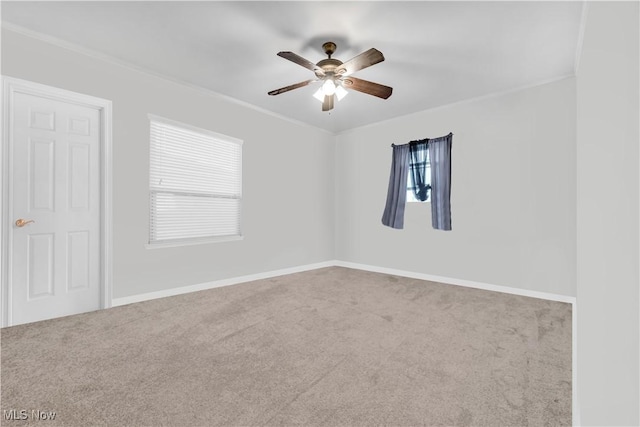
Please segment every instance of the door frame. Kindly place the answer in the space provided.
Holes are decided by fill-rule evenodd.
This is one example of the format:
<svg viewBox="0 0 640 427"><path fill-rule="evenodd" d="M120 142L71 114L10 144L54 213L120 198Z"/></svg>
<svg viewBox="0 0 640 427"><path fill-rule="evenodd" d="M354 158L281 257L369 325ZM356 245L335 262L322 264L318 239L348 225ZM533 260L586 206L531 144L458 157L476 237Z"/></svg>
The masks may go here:
<svg viewBox="0 0 640 427"><path fill-rule="evenodd" d="M100 142L101 167L100 176L101 183L100 236L101 241L100 266L100 309L110 308L112 304L112 101L7 76L2 76L2 148L0 152L0 163L2 170L0 177L0 216L0 236L2 244L0 246L0 279L1 283L0 300L0 326L5 327L12 325L11 289L11 269L12 255L10 249L12 245L10 229L12 225L11 209L13 197L12 190L12 179L13 167L12 152L13 120L14 94L19 93L32 95L66 103L97 109L101 119Z"/></svg>

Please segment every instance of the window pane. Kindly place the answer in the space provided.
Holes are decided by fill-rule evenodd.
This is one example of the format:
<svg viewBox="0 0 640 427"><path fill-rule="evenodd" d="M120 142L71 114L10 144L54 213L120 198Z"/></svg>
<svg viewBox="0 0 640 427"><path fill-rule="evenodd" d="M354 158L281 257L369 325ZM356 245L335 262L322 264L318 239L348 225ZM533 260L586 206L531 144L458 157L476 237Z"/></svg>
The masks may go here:
<svg viewBox="0 0 640 427"><path fill-rule="evenodd" d="M418 202L420 201L416 199L415 196L414 190L412 188L408 188L410 189L407 189L406 201L409 202Z"/></svg>
<svg viewBox="0 0 640 427"><path fill-rule="evenodd" d="M415 197L415 191L413 179L413 173L412 169L413 165L410 164L407 181L407 193L406 202L422 202ZM425 184L431 185L431 170L430 163L427 163L426 167L425 178ZM423 202L430 202L431 196L431 189L427 193L427 199Z"/></svg>

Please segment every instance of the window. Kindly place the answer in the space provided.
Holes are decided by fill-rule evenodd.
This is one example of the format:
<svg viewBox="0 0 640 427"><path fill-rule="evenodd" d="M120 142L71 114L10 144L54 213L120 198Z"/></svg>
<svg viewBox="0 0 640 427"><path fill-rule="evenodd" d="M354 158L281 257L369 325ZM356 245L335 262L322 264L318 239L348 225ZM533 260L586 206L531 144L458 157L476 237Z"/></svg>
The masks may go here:
<svg viewBox="0 0 640 427"><path fill-rule="evenodd" d="M217 240L229 240L241 238L240 220L242 195L241 174L242 141L209 131L150 115L150 231L149 242L151 246L161 244L181 244Z"/></svg>
<svg viewBox="0 0 640 427"><path fill-rule="evenodd" d="M414 163L410 156L409 164L409 168L407 180L407 189L406 202L431 202L431 190L429 189L427 192L427 199L423 201L418 200L415 195L415 185L413 175L415 169L421 167L425 167L425 183L430 187L431 183L431 168L429 158L428 150L425 150L425 161L423 162Z"/></svg>

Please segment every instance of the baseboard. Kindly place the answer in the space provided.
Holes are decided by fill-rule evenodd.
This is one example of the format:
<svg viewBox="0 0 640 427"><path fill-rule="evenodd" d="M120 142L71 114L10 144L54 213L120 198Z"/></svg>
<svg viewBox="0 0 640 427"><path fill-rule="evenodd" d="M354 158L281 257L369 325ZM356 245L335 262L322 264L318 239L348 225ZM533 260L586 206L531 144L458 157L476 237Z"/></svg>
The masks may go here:
<svg viewBox="0 0 640 427"><path fill-rule="evenodd" d="M302 265L294 267L276 270L214 281L153 292L112 299L112 307L120 306L150 300L178 295L237 284L280 276L327 267L335 266L335 261L327 261L318 263Z"/></svg>
<svg viewBox="0 0 640 427"><path fill-rule="evenodd" d="M535 291L490 284L462 279L453 278L421 273L363 264L336 260L333 265L343 267L405 277L435 282L466 287L524 296L566 303L575 304L576 298L574 297L556 294Z"/></svg>
<svg viewBox="0 0 640 427"><path fill-rule="evenodd" d="M387 274L435 282L517 295L567 303L575 305L576 299L575 297L496 285L462 279L453 278L390 268L337 260L323 262L270 271L204 283L118 298L112 299L112 307L160 298L220 287L269 278L322 268L336 266Z"/></svg>

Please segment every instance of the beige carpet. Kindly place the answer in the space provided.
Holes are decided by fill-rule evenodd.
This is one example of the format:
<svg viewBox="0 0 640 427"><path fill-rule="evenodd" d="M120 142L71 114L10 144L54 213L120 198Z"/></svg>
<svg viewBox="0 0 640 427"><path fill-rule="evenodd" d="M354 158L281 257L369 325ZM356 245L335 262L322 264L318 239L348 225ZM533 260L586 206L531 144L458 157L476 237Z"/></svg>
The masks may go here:
<svg viewBox="0 0 640 427"><path fill-rule="evenodd" d="M434 425L534 426L571 424L571 306L566 304L335 267L152 301L2 330L1 390L2 410L26 410L27 421L7 421L5 411L1 425L139 426L284 425L388 425L401 426ZM31 410L56 411L53 421L34 421Z"/></svg>

